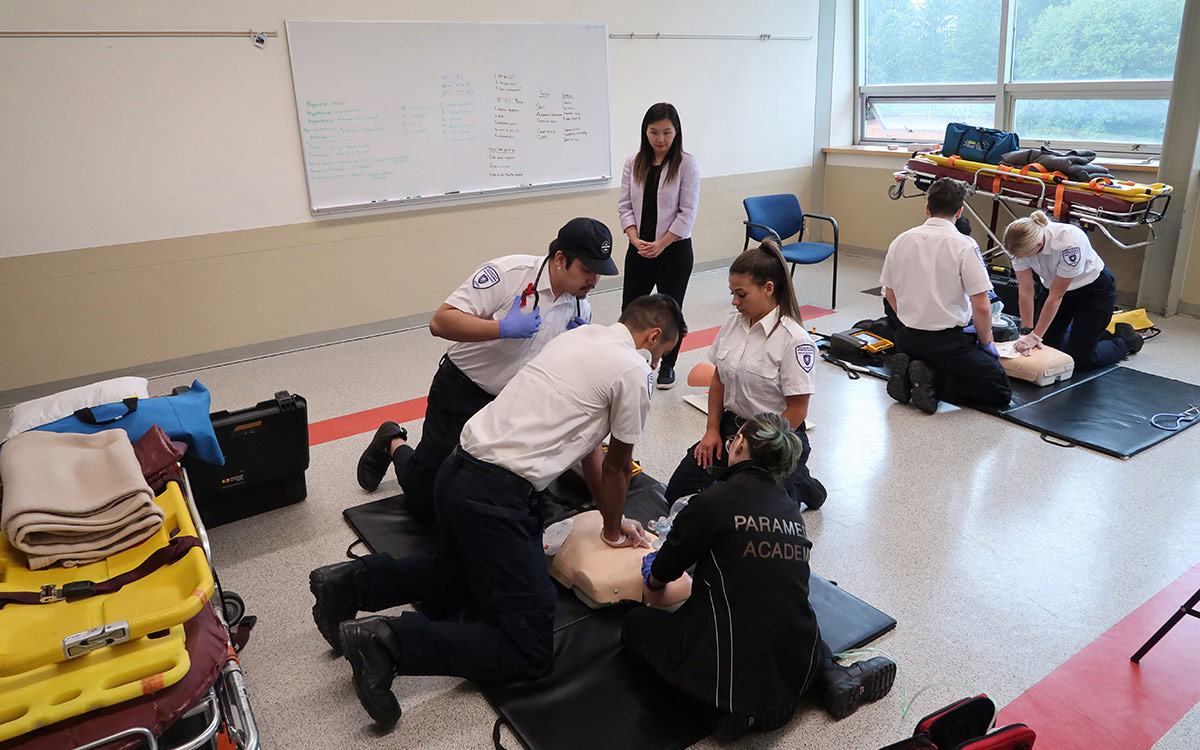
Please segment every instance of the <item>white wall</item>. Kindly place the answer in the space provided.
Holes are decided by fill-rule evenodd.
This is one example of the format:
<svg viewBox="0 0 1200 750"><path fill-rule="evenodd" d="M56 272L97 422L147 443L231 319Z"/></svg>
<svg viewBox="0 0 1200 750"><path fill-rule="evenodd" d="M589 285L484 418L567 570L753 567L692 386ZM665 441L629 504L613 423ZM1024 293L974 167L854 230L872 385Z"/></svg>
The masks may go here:
<svg viewBox="0 0 1200 750"><path fill-rule="evenodd" d="M606 22L611 32L683 34L762 34L814 36L814 41L610 41L614 174L636 145L644 108L656 101L669 100L681 110L686 149L698 157L704 177L809 166L811 161L817 13L815 0L667 0L652 3L519 0L510 3L357 0L335 3L319 0L223 0L187 5L172 3L11 0L0 6L0 27L9 30L275 30L281 34L259 50L247 40L213 38L97 39L0 39L0 228L0 258L4 257L310 222L284 28L287 19L579 22Z"/></svg>

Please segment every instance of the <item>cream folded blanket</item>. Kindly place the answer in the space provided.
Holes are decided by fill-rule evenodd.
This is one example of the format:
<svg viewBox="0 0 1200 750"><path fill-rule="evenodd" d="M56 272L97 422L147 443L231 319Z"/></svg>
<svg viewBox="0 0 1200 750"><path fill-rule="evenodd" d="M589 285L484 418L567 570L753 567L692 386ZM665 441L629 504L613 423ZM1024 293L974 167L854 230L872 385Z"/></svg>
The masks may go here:
<svg viewBox="0 0 1200 750"><path fill-rule="evenodd" d="M127 433L119 428L88 435L36 431L21 433L8 440L0 453L0 478L4 487L3 504L0 510L0 529L13 546L27 554L29 569L39 569L61 562L67 566L99 560L140 543L154 534L163 522L164 513L153 501L153 494L142 474Z"/></svg>

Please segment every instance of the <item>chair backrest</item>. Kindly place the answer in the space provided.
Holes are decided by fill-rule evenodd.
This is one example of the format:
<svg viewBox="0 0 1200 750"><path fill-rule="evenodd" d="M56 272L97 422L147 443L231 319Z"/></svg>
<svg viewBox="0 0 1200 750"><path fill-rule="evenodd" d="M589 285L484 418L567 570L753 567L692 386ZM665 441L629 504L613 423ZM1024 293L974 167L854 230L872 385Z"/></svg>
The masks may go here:
<svg viewBox="0 0 1200 750"><path fill-rule="evenodd" d="M749 222L771 227L784 240L802 233L804 226L804 214L796 196L791 193L745 198L743 203ZM760 242L770 235L766 232L755 227L747 227L749 236L756 241Z"/></svg>

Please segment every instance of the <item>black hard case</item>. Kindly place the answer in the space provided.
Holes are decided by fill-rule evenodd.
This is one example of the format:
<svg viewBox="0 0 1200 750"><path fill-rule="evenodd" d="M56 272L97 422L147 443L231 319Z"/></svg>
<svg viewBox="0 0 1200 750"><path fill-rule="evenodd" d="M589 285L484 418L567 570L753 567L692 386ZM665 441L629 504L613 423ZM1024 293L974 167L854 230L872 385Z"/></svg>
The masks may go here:
<svg viewBox="0 0 1200 750"><path fill-rule="evenodd" d="M272 400L262 401L253 407L233 412L221 411L209 415L226 460L225 465L219 467L185 456L184 462L201 518L207 527L214 527L304 500L307 494L305 472L309 464L309 449L306 399L280 390Z"/></svg>

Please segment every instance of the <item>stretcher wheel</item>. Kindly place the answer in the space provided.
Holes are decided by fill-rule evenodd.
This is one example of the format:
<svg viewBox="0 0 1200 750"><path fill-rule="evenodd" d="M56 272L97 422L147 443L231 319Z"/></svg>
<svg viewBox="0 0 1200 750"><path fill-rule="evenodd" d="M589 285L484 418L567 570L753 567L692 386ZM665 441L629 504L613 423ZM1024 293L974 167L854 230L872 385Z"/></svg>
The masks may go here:
<svg viewBox="0 0 1200 750"><path fill-rule="evenodd" d="M900 199L902 194L903 184L902 182L896 182L888 188L888 194L891 199L896 200Z"/></svg>
<svg viewBox="0 0 1200 750"><path fill-rule="evenodd" d="M246 610L244 600L235 592L226 592L222 591L221 596L222 611L226 622L231 630L236 628L244 616Z"/></svg>

